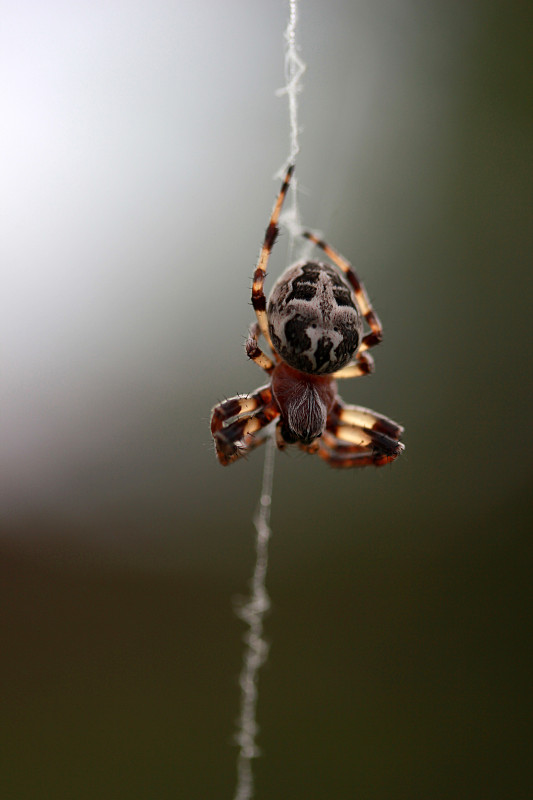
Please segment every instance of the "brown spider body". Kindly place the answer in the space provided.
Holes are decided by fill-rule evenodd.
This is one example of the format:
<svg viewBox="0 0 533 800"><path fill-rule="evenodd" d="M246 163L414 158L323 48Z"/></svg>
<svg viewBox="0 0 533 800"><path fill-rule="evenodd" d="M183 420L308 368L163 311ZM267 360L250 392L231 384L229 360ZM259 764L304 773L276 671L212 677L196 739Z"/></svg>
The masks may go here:
<svg viewBox="0 0 533 800"><path fill-rule="evenodd" d="M293 170L290 165L277 199L265 236L252 286L252 302L258 321L251 326L246 346L247 355L270 375L270 382L250 395L236 396L214 407L212 414L211 427L218 459L223 466L231 463L264 442L268 426L277 418L276 441L280 449L292 443L309 453L316 453L330 465L344 468L370 465L381 466L394 460L405 449L399 439L404 429L399 424L378 413L362 407L344 404L337 392L337 379L367 375L373 370L373 360L367 351L382 340L382 327L363 286L350 263L324 242L308 231L301 233L322 249L336 266L314 261L301 262L287 268L274 285L267 304L263 289L268 259L278 233L278 220ZM260 349L257 338L262 334L271 348L274 361ZM363 336L363 319L371 330Z"/></svg>
<svg viewBox="0 0 533 800"><path fill-rule="evenodd" d="M333 407L337 394L337 386L335 380L329 375L322 376L305 373L297 370L282 361L273 368L271 384L273 398L279 410L281 421L281 434L285 443L294 443L298 441L308 445L322 434L326 426L327 418Z"/></svg>

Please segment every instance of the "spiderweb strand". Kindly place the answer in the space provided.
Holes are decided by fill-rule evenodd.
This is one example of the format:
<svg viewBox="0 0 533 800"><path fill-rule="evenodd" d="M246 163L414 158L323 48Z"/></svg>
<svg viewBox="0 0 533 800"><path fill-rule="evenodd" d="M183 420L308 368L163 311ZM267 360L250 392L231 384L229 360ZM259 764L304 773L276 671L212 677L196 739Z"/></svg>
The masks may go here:
<svg viewBox="0 0 533 800"><path fill-rule="evenodd" d="M300 79L305 71L306 66L299 56L296 42L297 14L297 0L289 0L289 22L284 35L286 42L285 69L286 85L276 92L277 96L287 95L289 103L290 149L289 157L281 169L278 175L281 179L290 163L294 163L300 149L299 144L298 107L297 96L301 90Z"/></svg>
<svg viewBox="0 0 533 800"><path fill-rule="evenodd" d="M271 535L270 522L275 453L274 429L272 427L265 444L265 459L260 500L254 523L256 530L256 560L251 585L251 595L248 601L237 613L249 626L244 638L246 647L239 681L241 690L240 709L236 739L239 749L237 764L237 783L234 800L252 800L254 788L252 759L260 754L255 740L258 730L256 710L258 695L258 671L268 656L268 646L263 637L263 618L271 604L266 589L266 577L268 561L268 543ZM297 11L297 0L289 0L289 22L285 32L286 47L285 64L286 85L278 91L278 95L287 95L289 104L290 154L280 172L284 174L288 165L294 162L299 151L298 103L297 96L300 90L300 79L305 69L305 65L298 56L296 41ZM292 187L292 206L284 215L287 220L286 226L289 231L289 258L292 250L295 232L299 227L299 216L297 200L297 186L293 178Z"/></svg>
<svg viewBox="0 0 533 800"><path fill-rule="evenodd" d="M296 36L298 17L297 0L289 0L289 20L284 36L286 42L285 63L285 71L286 85L276 92L277 96L287 95L289 107L289 117L290 149L288 157L276 176L279 180L283 177L288 166L295 161L300 149L299 143L298 104L298 95L302 89L300 81L307 67L298 54L298 47L296 41ZM292 204L283 212L282 223L289 233L288 260L291 264L295 238L301 228L298 204L298 179L293 176L291 183L291 194Z"/></svg>
<svg viewBox="0 0 533 800"><path fill-rule="evenodd" d="M244 638L246 645L240 679L241 701L238 731L236 738L240 749L237 764L237 784L235 800L250 800L253 796L253 782L252 759L260 754L255 742L257 730L256 713L258 690L257 681L259 669L268 656L268 646L263 637L263 616L270 606L270 602L265 585L268 560L268 542L271 535L270 520L275 449L275 439L272 435L267 438L261 497L254 521L257 533L256 542L256 559L251 588L251 597L245 606L238 610L238 615L248 624L248 630Z"/></svg>

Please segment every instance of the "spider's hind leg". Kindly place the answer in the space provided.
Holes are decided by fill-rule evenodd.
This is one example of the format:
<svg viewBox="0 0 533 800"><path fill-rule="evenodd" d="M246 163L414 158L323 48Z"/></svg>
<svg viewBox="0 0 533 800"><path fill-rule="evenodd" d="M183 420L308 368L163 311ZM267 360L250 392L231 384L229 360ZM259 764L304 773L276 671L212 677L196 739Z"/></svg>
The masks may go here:
<svg viewBox="0 0 533 800"><path fill-rule="evenodd" d="M275 366L274 362L261 350L258 344L258 340L260 333L259 323L255 322L251 324L248 337L245 344L246 352L249 358L257 364L269 374L272 372ZM275 355L277 361L279 358L273 349L274 357Z"/></svg>
<svg viewBox="0 0 533 800"><path fill-rule="evenodd" d="M211 420L211 430L214 440L217 457L222 465L227 465L247 454L256 447L263 443L265 436L265 428L278 416L279 412L273 400L271 389L267 386L262 388L250 395L233 397L214 407Z"/></svg>
<svg viewBox="0 0 533 800"><path fill-rule="evenodd" d="M279 232L279 217L290 183L295 164L290 164L287 170L273 209L265 234L258 262L254 273L252 291L252 304L255 311L260 329L267 342L272 346L268 326L266 307L266 298L264 294L264 283L269 257Z"/></svg>
<svg viewBox="0 0 533 800"><path fill-rule="evenodd" d="M326 242L310 231L301 231L301 235L311 241L323 250L336 266L341 270L352 287L359 307L371 331L363 337L359 350L360 353L382 341L383 331L381 323L371 303L363 283L360 279L351 263ZM340 377L352 377L347 374ZM354 375L363 373L354 373Z"/></svg>
<svg viewBox="0 0 533 800"><path fill-rule="evenodd" d="M371 355L367 352L363 351L359 351L356 356L355 360L347 365L343 368L332 375L333 379L343 379L364 376L374 372L374 361Z"/></svg>

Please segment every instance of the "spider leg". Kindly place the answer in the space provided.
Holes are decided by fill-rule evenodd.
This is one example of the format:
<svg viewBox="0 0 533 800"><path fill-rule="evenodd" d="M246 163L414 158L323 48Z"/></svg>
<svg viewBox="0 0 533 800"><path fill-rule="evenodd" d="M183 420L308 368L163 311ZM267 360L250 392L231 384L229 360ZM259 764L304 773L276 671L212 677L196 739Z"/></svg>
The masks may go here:
<svg viewBox="0 0 533 800"><path fill-rule="evenodd" d="M364 336L360 345L359 352L366 350L376 345L382 340L383 332L381 323L371 304L365 288L350 262L324 241L309 231L303 231L301 235L311 241L323 250L336 266L342 271L353 288L359 308L371 330L371 332Z"/></svg>
<svg viewBox="0 0 533 800"><path fill-rule="evenodd" d="M395 460L403 450L403 445L396 441L394 449L373 443L368 445L350 444L340 437L344 434L341 427L336 435L326 430L319 441L318 455L332 467L346 468L370 466L382 466Z"/></svg>
<svg viewBox="0 0 533 800"><path fill-rule="evenodd" d="M266 307L266 298L264 294L264 283L269 256L279 232L278 222L282 206L289 187L290 181L295 164L291 164L288 168L274 207L269 223L267 227L257 266L254 273L252 291L252 304L256 314L260 330L271 347L272 343L269 334Z"/></svg>
<svg viewBox="0 0 533 800"><path fill-rule="evenodd" d="M222 465L227 465L248 453L264 441L263 429L278 416L279 412L273 400L272 393L269 387L265 386L250 395L233 397L213 408L211 422L211 430L215 443L217 457Z"/></svg>
<svg viewBox="0 0 533 800"><path fill-rule="evenodd" d="M258 338L260 334L259 324L255 322L250 326L249 335L245 345L247 356L269 374L272 372L275 366L274 362L261 350L258 344ZM273 351L275 356L278 355Z"/></svg>
<svg viewBox="0 0 533 800"><path fill-rule="evenodd" d="M376 432L384 435L397 442L404 431L403 427L389 418L370 409L360 406L346 404L338 397L328 417L328 428L335 425L354 426Z"/></svg>
<svg viewBox="0 0 533 800"><path fill-rule="evenodd" d="M282 426L283 424L281 418L276 425L275 433L276 445L279 450L284 450L288 445L283 437L282 432Z"/></svg>
<svg viewBox="0 0 533 800"><path fill-rule="evenodd" d="M374 371L374 361L371 355L367 352L363 352L359 351L354 362L349 363L346 367L332 374L333 379L341 379L357 377L370 374Z"/></svg>
<svg viewBox="0 0 533 800"><path fill-rule="evenodd" d="M349 468L371 466L379 466L389 462L385 461L379 463L376 461L372 452L370 449L361 447L354 445L349 446L342 443L330 434L326 433L321 439L318 454L329 466L337 468Z"/></svg>
<svg viewBox="0 0 533 800"><path fill-rule="evenodd" d="M369 465L382 466L395 460L404 450L404 445L398 440L404 429L395 422L384 416L364 407L346 405L337 400L328 418L327 427L319 441L318 455L332 466L344 468L368 466Z"/></svg>

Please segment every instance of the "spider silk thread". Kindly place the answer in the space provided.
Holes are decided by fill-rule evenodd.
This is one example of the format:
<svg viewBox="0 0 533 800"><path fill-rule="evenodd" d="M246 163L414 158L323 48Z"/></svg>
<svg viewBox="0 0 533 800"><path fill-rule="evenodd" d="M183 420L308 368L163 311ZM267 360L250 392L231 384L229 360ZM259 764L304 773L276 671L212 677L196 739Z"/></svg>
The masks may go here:
<svg viewBox="0 0 533 800"><path fill-rule="evenodd" d="M266 589L266 578L268 563L268 544L271 534L270 522L276 445L273 426L266 437L264 465L260 498L254 521L256 532L256 559L251 584L251 594L247 603L237 611L239 617L249 626L244 636L245 648L239 682L241 691L240 708L236 738L239 749L237 761L237 782L234 800L252 800L254 789L252 759L259 755L256 739L258 728L256 715L258 694L258 672L268 655L268 646L263 637L263 618L271 604ZM285 73L286 85L275 93L279 96L287 94L289 109L289 126L290 148L289 156L279 173L284 173L289 164L294 163L299 151L298 98L301 77L305 70L305 63L299 58L296 40L297 24L297 0L289 0L289 21L284 34L285 42ZM292 204L283 221L289 232L288 257L291 261L295 235L300 226L297 196L297 182L292 183Z"/></svg>

